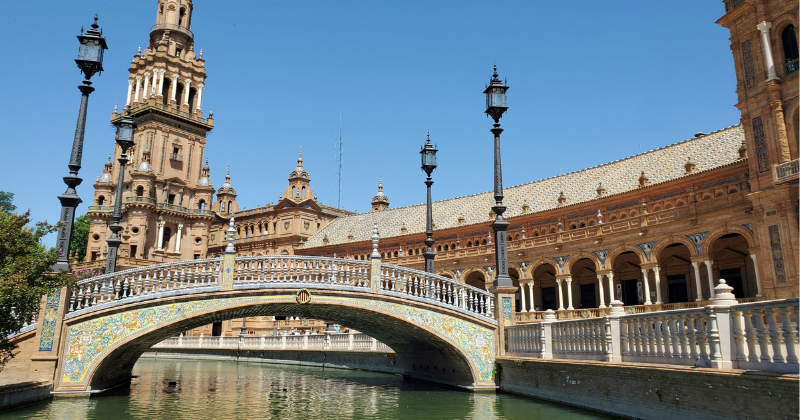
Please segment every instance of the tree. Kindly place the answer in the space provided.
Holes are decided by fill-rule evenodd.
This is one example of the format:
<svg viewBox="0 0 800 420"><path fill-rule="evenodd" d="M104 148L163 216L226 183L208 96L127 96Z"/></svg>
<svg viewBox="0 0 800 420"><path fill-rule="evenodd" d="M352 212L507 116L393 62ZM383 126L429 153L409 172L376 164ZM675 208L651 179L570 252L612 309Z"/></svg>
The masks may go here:
<svg viewBox="0 0 800 420"><path fill-rule="evenodd" d="M12 202L14 195L15 194L3 191L0 191L0 213L4 214L13 212L16 210L16 206L13 205Z"/></svg>
<svg viewBox="0 0 800 420"><path fill-rule="evenodd" d="M0 214L0 369L14 356L15 344L9 342L9 336L18 332L26 322L32 321L35 313L39 308L42 297L67 285L69 279L62 273L50 274L51 268L57 260L55 249L48 249L40 242L44 236L57 230L56 226L40 222L31 227L30 211L21 215L5 212L5 206Z"/></svg>
<svg viewBox="0 0 800 420"><path fill-rule="evenodd" d="M77 257L78 262L83 262L87 251L88 239L90 224L90 218L85 214L78 217L73 224L72 239L71 237L70 248L71 252Z"/></svg>

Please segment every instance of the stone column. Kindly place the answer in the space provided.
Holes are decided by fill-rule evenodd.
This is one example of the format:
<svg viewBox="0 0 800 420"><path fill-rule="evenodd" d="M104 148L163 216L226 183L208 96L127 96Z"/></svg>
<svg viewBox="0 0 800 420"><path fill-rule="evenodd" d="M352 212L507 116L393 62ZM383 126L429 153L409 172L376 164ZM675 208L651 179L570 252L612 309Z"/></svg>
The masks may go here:
<svg viewBox="0 0 800 420"><path fill-rule="evenodd" d="M615 290L613 278L613 272L609 272L606 276L608 277L609 295L610 300L609 305L616 299L615 292Z"/></svg>
<svg viewBox="0 0 800 420"><path fill-rule="evenodd" d="M171 101L176 101L176 92L179 74L173 74L173 80L171 88L171 96L170 94Z"/></svg>
<svg viewBox="0 0 800 420"><path fill-rule="evenodd" d="M656 298L656 304L663 304L662 295L661 296L660 274L660 269L657 265L656 267L652 267L655 275Z"/></svg>
<svg viewBox="0 0 800 420"><path fill-rule="evenodd" d="M775 69L771 47L769 31L772 23L764 21L758 24L757 27L761 34L764 57L765 68L767 69L767 81L778 79Z"/></svg>
<svg viewBox="0 0 800 420"><path fill-rule="evenodd" d="M162 247L165 221L159 221L158 224L157 238L156 249L161 251Z"/></svg>
<svg viewBox="0 0 800 420"><path fill-rule="evenodd" d="M695 280L697 296L696 301L703 301L700 280L699 263L697 262L693 262L690 264L692 264L694 271Z"/></svg>
<svg viewBox="0 0 800 420"><path fill-rule="evenodd" d="M520 283L520 289L519 287L520 295L520 301L521 307L519 312L528 312L526 308L525 287L524 283Z"/></svg>
<svg viewBox="0 0 800 420"><path fill-rule="evenodd" d="M146 99L148 98L148 94L150 78L150 73L145 73L144 76L144 85L142 98Z"/></svg>
<svg viewBox="0 0 800 420"><path fill-rule="evenodd" d="M180 223L182 224L178 224L176 235L175 252L180 252L181 236L182 229L184 224Z"/></svg>
<svg viewBox="0 0 800 420"><path fill-rule="evenodd" d="M561 279L556 278L557 286L558 304L559 302L558 310L564 310L563 302L563 298L562 296L563 292L561 286Z"/></svg>
<svg viewBox="0 0 800 420"><path fill-rule="evenodd" d="M647 305L651 305L652 303L650 296L648 272L649 271L646 267L641 270L642 271L643 279L643 283L645 299L644 304Z"/></svg>
<svg viewBox="0 0 800 420"><path fill-rule="evenodd" d="M139 102L140 100L140 95L141 81L142 77L140 76L136 76L136 82L135 93L134 102Z"/></svg>
<svg viewBox="0 0 800 420"><path fill-rule="evenodd" d="M529 291L529 300L530 306L529 304L530 311L535 311L535 303L533 291L534 285L534 281L532 278L531 281L527 284Z"/></svg>
<svg viewBox="0 0 800 420"><path fill-rule="evenodd" d="M190 89L191 79L186 79L185 82L184 102L184 105L189 105L189 95Z"/></svg>
<svg viewBox="0 0 800 420"><path fill-rule="evenodd" d="M132 93L134 81L133 79L129 79L129 85L127 90L126 101L126 106L127 106L131 103Z"/></svg>
<svg viewBox="0 0 800 420"><path fill-rule="evenodd" d="M157 90L156 95L160 97L164 97L163 96L164 76L166 71L162 69L158 71L159 75L159 82Z"/></svg>
<svg viewBox="0 0 800 420"><path fill-rule="evenodd" d="M571 284L572 280L570 276L566 278L567 286L568 306L567 310L573 310L574 308L573 304L572 289Z"/></svg>
<svg viewBox="0 0 800 420"><path fill-rule="evenodd" d="M606 307L604 297L603 280L603 276L602 274L598 274L597 276L599 288L600 303L599 306L600 308L604 308ZM612 297L611 301L612 299L613 301L613 295Z"/></svg>
<svg viewBox="0 0 800 420"><path fill-rule="evenodd" d="M710 295L709 299L714 300L715 298L713 273L712 268L713 261L711 260L706 260L704 263L707 269L709 287L710 291Z"/></svg>
<svg viewBox="0 0 800 420"><path fill-rule="evenodd" d="M202 109L202 97L204 86L203 82L198 85L198 96L196 109Z"/></svg>
<svg viewBox="0 0 800 420"><path fill-rule="evenodd" d="M750 256L753 262L756 279L757 285L757 297L762 297L762 291L761 287L760 276L757 259L756 254L750 254Z"/></svg>

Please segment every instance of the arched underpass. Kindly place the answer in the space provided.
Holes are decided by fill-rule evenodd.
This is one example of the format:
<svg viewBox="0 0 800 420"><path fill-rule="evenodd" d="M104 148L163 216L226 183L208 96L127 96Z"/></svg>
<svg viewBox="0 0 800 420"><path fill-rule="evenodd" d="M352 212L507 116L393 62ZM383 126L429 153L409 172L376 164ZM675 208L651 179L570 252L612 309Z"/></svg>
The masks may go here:
<svg viewBox="0 0 800 420"><path fill-rule="evenodd" d="M408 377L468 388L494 387L491 373L495 351L495 327L489 322L476 322L455 311L448 311L431 305L388 296L376 299L376 295L357 292L312 291L313 295L308 304L296 303L296 289L248 291L209 292L169 302L159 301L135 303L126 308L114 308L69 319L56 390L77 392L100 391L129 380L133 366L141 355L153 345L189 329L215 322L235 318L272 315L279 316L297 316L324 320L349 326L373 337L395 350L397 367Z"/></svg>

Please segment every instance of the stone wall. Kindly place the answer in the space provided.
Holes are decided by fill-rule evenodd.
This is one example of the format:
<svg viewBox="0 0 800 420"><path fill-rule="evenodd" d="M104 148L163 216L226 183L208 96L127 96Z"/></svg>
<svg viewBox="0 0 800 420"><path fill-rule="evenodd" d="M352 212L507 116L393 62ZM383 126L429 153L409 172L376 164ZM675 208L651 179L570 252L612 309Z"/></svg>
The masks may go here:
<svg viewBox="0 0 800 420"><path fill-rule="evenodd" d="M221 360L233 360L253 362L300 365L363 370L395 374L402 374L403 369L398 367L395 353L377 352L361 352L310 350L303 351L291 350L247 350L225 349L173 349L151 349L140 357L208 359Z"/></svg>
<svg viewBox="0 0 800 420"><path fill-rule="evenodd" d="M601 362L544 360L503 357L497 359L499 374L497 380L502 391L524 395L631 418L654 419L697 418L710 419L775 419L798 418L798 376L746 371L724 371L700 368L638 364L612 364Z"/></svg>

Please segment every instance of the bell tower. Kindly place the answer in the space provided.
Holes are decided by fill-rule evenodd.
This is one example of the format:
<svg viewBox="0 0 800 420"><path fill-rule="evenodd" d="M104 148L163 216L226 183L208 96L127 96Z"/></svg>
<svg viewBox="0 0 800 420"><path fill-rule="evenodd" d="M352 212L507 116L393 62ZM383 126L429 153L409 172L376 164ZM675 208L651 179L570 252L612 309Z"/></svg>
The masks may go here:
<svg viewBox="0 0 800 420"><path fill-rule="evenodd" d="M153 0L156 7L156 22L150 29L146 49L138 48L132 58L124 105L121 110L115 107L111 117L112 123L130 114L137 123L133 146L128 152L131 162L126 168L123 196L123 230L118 266L124 268L155 260L167 262L206 257L208 231L216 216L210 207L213 192L202 170L207 135L214 127L213 112L203 112L203 94L207 77L202 52L196 54L194 50L194 34L191 30L193 7L193 0ZM90 242L86 253L100 259L105 258L104 238L111 213L99 206L91 212ZM115 164L111 178L115 190L119 167ZM121 151L115 146L114 161Z"/></svg>

